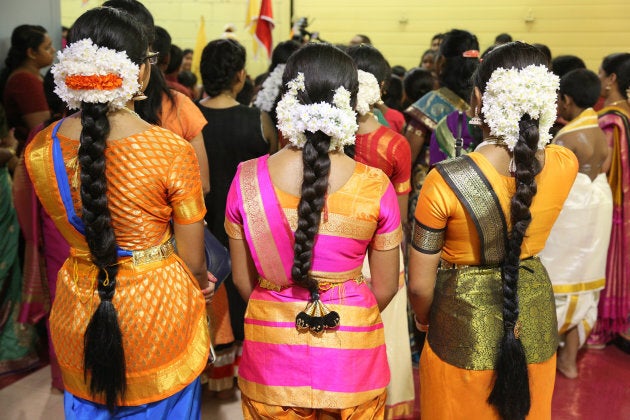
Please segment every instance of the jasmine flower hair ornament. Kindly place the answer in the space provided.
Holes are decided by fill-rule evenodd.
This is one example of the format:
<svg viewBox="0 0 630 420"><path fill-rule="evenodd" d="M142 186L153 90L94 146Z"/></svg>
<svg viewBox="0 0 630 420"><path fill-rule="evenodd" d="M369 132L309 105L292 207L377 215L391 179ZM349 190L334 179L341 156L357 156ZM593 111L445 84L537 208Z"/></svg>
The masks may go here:
<svg viewBox="0 0 630 420"><path fill-rule="evenodd" d="M542 65L530 65L522 69L509 68L511 69L498 68L492 73L482 97L482 110L483 118L490 129L490 134L502 139L510 151L513 151L519 137L519 122L522 116L527 114L533 119L537 119L539 123L539 137L538 148L543 149L552 138L549 132L556 118L556 109L557 91L559 87L559 78Z"/></svg>
<svg viewBox="0 0 630 420"><path fill-rule="evenodd" d="M358 70L358 75L359 87L357 97L357 103L356 110L361 116L365 115L370 111L370 107L381 99L379 85L375 76L368 72L362 70Z"/></svg>
<svg viewBox="0 0 630 420"><path fill-rule="evenodd" d="M264 81L261 89L258 93L254 102L254 105L259 109L266 112L272 111L273 106L282 85L282 76L286 65L281 63L277 65Z"/></svg>
<svg viewBox="0 0 630 420"><path fill-rule="evenodd" d="M278 122L277 126L287 140L294 146L302 149L307 140L304 133L308 131L313 133L320 131L331 137L329 151L341 150L344 146L354 144L355 140L355 134L358 128L356 120L356 114L350 105L350 92L342 86L336 89L333 98L333 104L322 102L311 104L301 104L298 99L298 92L305 92L304 74L299 72L297 77L287 83L287 91L277 105L276 110Z"/></svg>
<svg viewBox="0 0 630 420"><path fill-rule="evenodd" d="M125 52L97 46L91 39L83 39L69 45L62 51L58 52L58 63L53 66L51 70L54 76L55 86L55 93L67 104L70 109L79 109L82 102L93 103L108 103L111 110L123 108L141 86L138 80L140 66L132 62Z"/></svg>

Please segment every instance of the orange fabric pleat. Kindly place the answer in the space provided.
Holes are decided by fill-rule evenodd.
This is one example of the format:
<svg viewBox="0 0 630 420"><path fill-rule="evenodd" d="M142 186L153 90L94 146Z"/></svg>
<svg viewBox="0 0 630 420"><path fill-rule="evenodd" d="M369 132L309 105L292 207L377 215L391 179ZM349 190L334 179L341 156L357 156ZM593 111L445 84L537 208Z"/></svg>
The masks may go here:
<svg viewBox="0 0 630 420"><path fill-rule="evenodd" d="M500 418L495 408L486 402L491 391L494 378L494 370L475 371L458 368L443 361L434 353L426 340L420 359L420 406L422 418L434 420L447 419L488 420ZM528 366L531 401L531 408L527 419L540 420L551 419L551 404L556 374L556 355L544 362Z"/></svg>

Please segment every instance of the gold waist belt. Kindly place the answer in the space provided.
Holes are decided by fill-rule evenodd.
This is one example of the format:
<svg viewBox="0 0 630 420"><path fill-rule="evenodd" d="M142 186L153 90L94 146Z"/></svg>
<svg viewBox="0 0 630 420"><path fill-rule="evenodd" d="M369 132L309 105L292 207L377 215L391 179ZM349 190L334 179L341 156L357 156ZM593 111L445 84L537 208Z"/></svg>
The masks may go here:
<svg viewBox="0 0 630 420"><path fill-rule="evenodd" d="M132 263L136 266L150 263L163 260L167 258L173 254L175 250L172 240L168 240L162 244L143 250L136 251L132 251Z"/></svg>
<svg viewBox="0 0 630 420"><path fill-rule="evenodd" d="M500 267L480 267L470 266L466 268L459 266L455 269L439 269L430 316L430 327L427 338L434 352L444 361L460 368L472 370L489 370L494 369L500 342L503 336L503 291ZM556 351L558 343L558 335L554 296L551 284L546 271L538 258L531 258L520 262L518 287L520 335L528 363L538 363L548 360Z"/></svg>
<svg viewBox="0 0 630 420"><path fill-rule="evenodd" d="M280 291L289 287L296 285L295 283L290 285L282 286L272 282L264 278L259 277L259 286L267 290ZM344 283L344 281L337 282L337 281L334 282L318 281L318 287L321 292L329 290ZM365 282L364 274L359 274L353 278L347 280L348 281L354 280L358 284Z"/></svg>
<svg viewBox="0 0 630 420"><path fill-rule="evenodd" d="M143 250L130 251L132 253L130 262L135 266L142 265L163 260L174 254L175 250L172 240L170 239L163 243ZM70 253L71 256L79 259L92 262L90 252L74 248L71 248ZM118 264L123 264L130 261L126 257L122 257Z"/></svg>

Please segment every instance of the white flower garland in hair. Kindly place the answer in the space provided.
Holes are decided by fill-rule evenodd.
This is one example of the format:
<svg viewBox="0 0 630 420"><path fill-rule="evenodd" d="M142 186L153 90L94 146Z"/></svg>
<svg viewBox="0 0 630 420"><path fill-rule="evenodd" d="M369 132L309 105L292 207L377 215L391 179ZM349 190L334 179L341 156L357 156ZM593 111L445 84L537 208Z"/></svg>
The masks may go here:
<svg viewBox="0 0 630 420"><path fill-rule="evenodd" d="M510 151L513 150L519 138L519 122L522 116L526 114L539 121L539 139L538 148L542 150L552 138L549 132L556 118L556 111L557 91L559 87L559 78L542 65L530 65L520 70L513 68L509 69L497 68L491 75L482 98L482 107L483 119L489 127L491 135L502 138Z"/></svg>
<svg viewBox="0 0 630 420"><path fill-rule="evenodd" d="M370 107L381 99L379 84L375 76L368 72L362 70L358 70L358 75L359 87L357 97L357 103L356 110L361 116L365 115L370 111Z"/></svg>
<svg viewBox="0 0 630 420"><path fill-rule="evenodd" d="M263 83L261 89L258 93L254 102L254 105L259 109L266 112L272 111L274 103L280 91L285 64L278 64L268 76Z"/></svg>
<svg viewBox="0 0 630 420"><path fill-rule="evenodd" d="M350 92L341 86L336 89L333 98L333 104L322 102L311 104L301 104L298 100L298 91L305 91L304 74L300 72L296 78L287 83L288 90L279 102L276 108L278 122L277 126L287 140L296 147L303 148L307 140L304 133L308 131L313 133L320 131L331 137L329 151L340 150L345 146L355 144L355 134L358 128L356 120L356 114L350 105Z"/></svg>
<svg viewBox="0 0 630 420"><path fill-rule="evenodd" d="M111 110L125 107L127 103L140 88L138 80L139 72L139 66L131 61L125 52L115 50L95 45L91 39L84 39L68 45L63 51L58 52L58 63L53 66L51 70L54 76L55 86L55 93L67 104L70 109L80 109L81 102L94 103L108 103Z"/></svg>

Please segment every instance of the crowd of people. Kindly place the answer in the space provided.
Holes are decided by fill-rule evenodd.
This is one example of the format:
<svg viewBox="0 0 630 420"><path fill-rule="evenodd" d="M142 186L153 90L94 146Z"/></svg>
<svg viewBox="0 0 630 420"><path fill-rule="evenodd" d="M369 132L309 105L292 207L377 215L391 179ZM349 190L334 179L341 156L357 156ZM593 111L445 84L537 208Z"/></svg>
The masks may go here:
<svg viewBox="0 0 630 420"><path fill-rule="evenodd" d="M66 418L200 418L203 388L216 399L232 399L239 388L244 418L413 419L415 400L425 418L549 419L556 372L576 379L578 351L595 351L613 343L630 350L630 269L626 261L630 242L630 102L630 52L607 55L596 74L577 56L552 56L547 46L516 41L504 33L482 54L475 34L459 28L434 36L414 69L391 65L366 34L357 35L346 45L290 40L276 45L268 71L254 78L246 73L246 50L232 35L210 41L202 51L182 50L138 0L109 0L81 15L72 25L59 52L42 26L22 25L14 29L0 84L0 374L27 371L38 364L43 348L48 350L53 392L63 392ZM208 234L230 251L231 273L218 281L209 264ZM191 70L192 54L200 54L200 81ZM419 365L420 394L414 392L413 365Z"/></svg>

